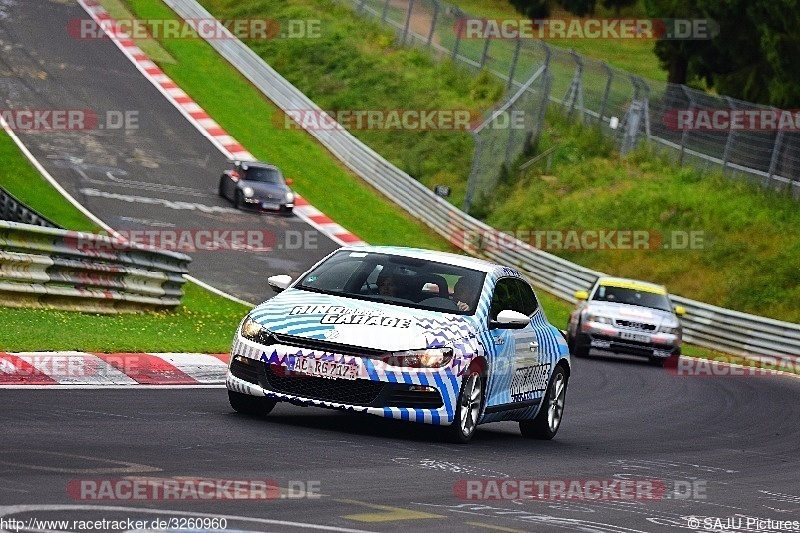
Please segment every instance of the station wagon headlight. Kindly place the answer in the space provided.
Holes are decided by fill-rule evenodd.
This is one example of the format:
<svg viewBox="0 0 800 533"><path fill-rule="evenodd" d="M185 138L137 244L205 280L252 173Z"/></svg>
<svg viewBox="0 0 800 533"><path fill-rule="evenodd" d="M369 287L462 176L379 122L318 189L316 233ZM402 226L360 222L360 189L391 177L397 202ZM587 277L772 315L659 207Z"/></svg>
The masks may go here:
<svg viewBox="0 0 800 533"><path fill-rule="evenodd" d="M244 187L243 189L243 193L245 197L252 197L254 194L254 189L251 187Z"/></svg>
<svg viewBox="0 0 800 533"><path fill-rule="evenodd" d="M681 328L679 325L677 326L674 325L666 326L663 325L659 327L659 332L662 333L676 335L680 335L681 333Z"/></svg>
<svg viewBox="0 0 800 533"><path fill-rule="evenodd" d="M267 330L262 325L258 323L249 316L248 316L242 324L240 331L241 335L245 338L252 341L257 342L260 334Z"/></svg>
<svg viewBox="0 0 800 533"><path fill-rule="evenodd" d="M449 348L433 348L421 350L410 350L401 352L397 352L382 359L387 364L394 366L418 368L440 368L449 364L453 357L453 349Z"/></svg>
<svg viewBox="0 0 800 533"><path fill-rule="evenodd" d="M587 317L587 321L613 325L614 321L610 317L600 316L602 315L588 314Z"/></svg>

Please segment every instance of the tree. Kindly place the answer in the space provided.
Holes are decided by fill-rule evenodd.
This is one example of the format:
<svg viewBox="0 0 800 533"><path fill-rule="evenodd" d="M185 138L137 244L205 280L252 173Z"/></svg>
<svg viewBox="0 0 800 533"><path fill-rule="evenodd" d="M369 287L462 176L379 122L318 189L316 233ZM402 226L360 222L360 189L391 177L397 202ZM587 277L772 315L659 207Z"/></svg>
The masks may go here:
<svg viewBox="0 0 800 533"><path fill-rule="evenodd" d="M528 18L535 19L547 18L550 14L550 7L549 0L509 0L512 6L520 13Z"/></svg>
<svg viewBox="0 0 800 533"><path fill-rule="evenodd" d="M711 39L679 40L658 40L654 50L668 73L668 81L675 83L700 80L720 93L744 100L787 108L800 107L800 71L793 62L800 51L800 14L798 10L798 0L643 0L649 17L690 20L704 19L716 22L719 26L719 33Z"/></svg>
<svg viewBox="0 0 800 533"><path fill-rule="evenodd" d="M614 9L616 16L619 16L622 8L629 7L636 4L638 0L603 0L602 5L607 9Z"/></svg>
<svg viewBox="0 0 800 533"><path fill-rule="evenodd" d="M571 13L576 15L579 17L583 17L588 14L593 15L595 10L596 0L559 0L559 4L565 9Z"/></svg>

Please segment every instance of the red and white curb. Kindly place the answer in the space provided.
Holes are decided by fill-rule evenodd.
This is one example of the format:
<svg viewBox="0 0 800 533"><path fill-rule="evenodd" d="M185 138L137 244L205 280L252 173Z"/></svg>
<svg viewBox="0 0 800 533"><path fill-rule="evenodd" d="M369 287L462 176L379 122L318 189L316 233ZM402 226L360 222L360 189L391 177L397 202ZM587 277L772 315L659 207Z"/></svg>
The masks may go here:
<svg viewBox="0 0 800 533"><path fill-rule="evenodd" d="M10 353L0 352L0 388L34 387L43 388L85 388L106 387L127 388L132 386L177 387L224 387L229 354L171 353L115 353L111 354L67 351L63 352L24 352Z"/></svg>
<svg viewBox="0 0 800 533"><path fill-rule="evenodd" d="M230 135L215 121L151 60L147 56L96 0L78 0L78 2L123 53L137 68L189 121L199 132L207 138L227 157L234 160L255 160L255 157ZM362 240L326 216L303 199L297 195L294 212L297 216L329 237L340 245L352 245L365 244Z"/></svg>

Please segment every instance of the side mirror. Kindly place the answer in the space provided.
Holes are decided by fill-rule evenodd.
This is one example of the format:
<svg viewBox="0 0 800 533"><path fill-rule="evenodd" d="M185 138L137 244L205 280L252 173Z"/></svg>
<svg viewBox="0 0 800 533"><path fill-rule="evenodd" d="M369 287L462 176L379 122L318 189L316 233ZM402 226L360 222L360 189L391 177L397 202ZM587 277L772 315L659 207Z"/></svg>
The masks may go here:
<svg viewBox="0 0 800 533"><path fill-rule="evenodd" d="M503 310L498 313L496 320L491 321L490 325L491 329L521 329L530 324L530 317L522 313L511 310Z"/></svg>
<svg viewBox="0 0 800 533"><path fill-rule="evenodd" d="M285 183L289 186L291 186L294 182L293 178L285 178Z"/></svg>
<svg viewBox="0 0 800 533"><path fill-rule="evenodd" d="M683 306L677 305L679 306L675 306L674 310L676 315L680 316L684 316L686 314L686 310Z"/></svg>
<svg viewBox="0 0 800 533"><path fill-rule="evenodd" d="M574 297L579 300L588 300L590 294L586 291L580 290L582 291L577 291L574 293Z"/></svg>
<svg viewBox="0 0 800 533"><path fill-rule="evenodd" d="M276 293L280 293L284 290L291 284L292 280L291 276L287 275L276 275L268 278L268 284Z"/></svg>

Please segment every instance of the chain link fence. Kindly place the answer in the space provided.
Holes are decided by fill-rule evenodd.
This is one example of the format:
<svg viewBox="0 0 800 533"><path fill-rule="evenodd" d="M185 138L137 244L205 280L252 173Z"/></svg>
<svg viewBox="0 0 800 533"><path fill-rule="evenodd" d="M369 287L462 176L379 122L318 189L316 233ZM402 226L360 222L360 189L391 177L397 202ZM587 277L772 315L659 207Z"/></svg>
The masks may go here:
<svg viewBox="0 0 800 533"><path fill-rule="evenodd" d="M790 191L794 198L800 200L800 114L790 116L798 122L782 127L761 127L751 128L699 127L679 122L680 113L724 112L730 124L732 115L748 116L747 111L763 119L765 112L773 112L780 118L780 110L707 93L684 86L644 79L591 58L532 39L473 38L473 34L464 31L465 21L478 19L455 6L438 0L336 0L363 15L393 28L401 45L426 48L439 59L449 57L477 70L485 69L506 82L509 93L503 107L526 86L531 94L527 97L560 104L565 111L588 124L594 124L618 142L622 153L631 151L641 139L645 139L679 163L718 169L734 177L740 177L780 191ZM541 121L526 119L527 132L485 137L479 132L475 134L476 148L470 181L475 188L468 191L467 201L490 189L506 164L524 149L524 144L540 133ZM545 69L538 83L528 83L543 65ZM536 106L529 102L524 108L536 110Z"/></svg>

